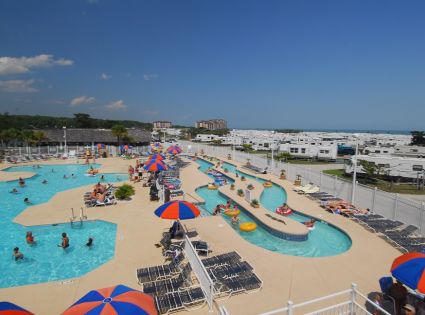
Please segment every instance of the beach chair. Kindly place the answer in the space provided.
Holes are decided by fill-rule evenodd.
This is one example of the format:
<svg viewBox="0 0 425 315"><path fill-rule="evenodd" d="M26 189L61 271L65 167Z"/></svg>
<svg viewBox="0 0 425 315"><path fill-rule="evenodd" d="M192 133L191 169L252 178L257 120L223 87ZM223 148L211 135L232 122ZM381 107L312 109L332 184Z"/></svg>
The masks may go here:
<svg viewBox="0 0 425 315"><path fill-rule="evenodd" d="M209 269L209 273L212 279L224 279L234 277L240 274L248 272L253 270L253 268L248 262L244 261L229 265L220 266L215 268Z"/></svg>
<svg viewBox="0 0 425 315"><path fill-rule="evenodd" d="M180 272L180 265L184 259L184 255L182 253L177 256L173 261L168 264L149 267L137 269L136 274L140 285L141 283L155 281L163 279L170 278L176 275Z"/></svg>
<svg viewBox="0 0 425 315"><path fill-rule="evenodd" d="M192 284L191 277L191 273L192 269L189 263L187 263L180 273L179 273L177 277L164 279L155 281L142 283L142 292L149 294L162 294L167 293L174 292L182 288L188 287Z"/></svg>
<svg viewBox="0 0 425 315"><path fill-rule="evenodd" d="M304 191L304 194L308 194L307 195L312 193L316 193L320 191L320 188L317 186L312 187L311 189L307 190ZM302 194L302 192L297 192L300 193Z"/></svg>
<svg viewBox="0 0 425 315"><path fill-rule="evenodd" d="M173 312L196 306L202 307L206 300L202 290L199 286L197 287L192 287L185 290L155 296L155 304L159 314L168 314L169 312Z"/></svg>
<svg viewBox="0 0 425 315"><path fill-rule="evenodd" d="M241 260L241 256L235 251L231 252L214 256L203 259L202 260L203 265L207 268L212 268L223 265L231 264L235 262L237 262Z"/></svg>
<svg viewBox="0 0 425 315"><path fill-rule="evenodd" d="M312 188L314 186L310 183L308 184L306 184L306 185L299 188L293 189L294 192L297 192L307 190Z"/></svg>

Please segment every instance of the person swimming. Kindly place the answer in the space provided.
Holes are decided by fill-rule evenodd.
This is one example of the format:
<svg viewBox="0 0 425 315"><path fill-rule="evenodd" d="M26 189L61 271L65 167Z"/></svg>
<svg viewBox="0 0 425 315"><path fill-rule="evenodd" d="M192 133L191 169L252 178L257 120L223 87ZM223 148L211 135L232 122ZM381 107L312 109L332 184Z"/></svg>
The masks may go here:
<svg viewBox="0 0 425 315"><path fill-rule="evenodd" d="M33 236L31 231L28 231L26 234L26 242L31 245L35 244L35 241L34 236Z"/></svg>
<svg viewBox="0 0 425 315"><path fill-rule="evenodd" d="M234 225L238 224L240 220L238 215L235 215L233 216L231 221L232 225Z"/></svg>
<svg viewBox="0 0 425 315"><path fill-rule="evenodd" d="M47 184L48 182L45 178L42 182L42 184Z"/></svg>
<svg viewBox="0 0 425 315"><path fill-rule="evenodd" d="M12 256L15 260L16 261L17 261L24 258L24 255L19 251L19 247L15 247L13 251L13 255Z"/></svg>
<svg viewBox="0 0 425 315"><path fill-rule="evenodd" d="M60 245L57 246L59 247L63 247L61 248L65 249L69 247L69 239L66 233L64 231L62 234L62 241Z"/></svg>
<svg viewBox="0 0 425 315"><path fill-rule="evenodd" d="M31 204L31 202L27 196L25 199L24 197L24 202L27 204Z"/></svg>
<svg viewBox="0 0 425 315"><path fill-rule="evenodd" d="M19 180L19 185L20 187L24 187L25 185L25 180L24 179L20 177Z"/></svg>
<svg viewBox="0 0 425 315"><path fill-rule="evenodd" d="M105 179L104 175L102 175L100 179L102 181L106 180Z"/></svg>
<svg viewBox="0 0 425 315"><path fill-rule="evenodd" d="M92 237L89 237L87 243L86 242L85 246L89 247L89 248L93 246L93 241L94 241Z"/></svg>
<svg viewBox="0 0 425 315"><path fill-rule="evenodd" d="M15 194L19 192L16 188L14 188L9 192L11 193L15 193Z"/></svg>

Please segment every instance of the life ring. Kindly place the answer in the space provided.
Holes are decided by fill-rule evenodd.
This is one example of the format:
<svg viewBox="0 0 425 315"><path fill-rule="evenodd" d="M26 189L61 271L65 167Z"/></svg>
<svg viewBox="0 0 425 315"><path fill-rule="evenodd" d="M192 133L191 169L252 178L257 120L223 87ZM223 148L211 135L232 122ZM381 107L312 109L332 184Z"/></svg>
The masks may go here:
<svg viewBox="0 0 425 315"><path fill-rule="evenodd" d="M257 227L257 225L253 222L246 222L241 224L240 224L239 228L241 228L239 229L246 232L250 232L256 229Z"/></svg>
<svg viewBox="0 0 425 315"><path fill-rule="evenodd" d="M217 186L213 184L210 184L207 186L209 190L214 190L218 189L218 186Z"/></svg>
<svg viewBox="0 0 425 315"><path fill-rule="evenodd" d="M280 207L279 207L274 211L278 214L283 215L288 215L292 214L292 209L288 208L286 209L288 210L284 210Z"/></svg>
<svg viewBox="0 0 425 315"><path fill-rule="evenodd" d="M270 188L274 185L273 184L271 181L267 181L263 183L263 186L266 188Z"/></svg>
<svg viewBox="0 0 425 315"><path fill-rule="evenodd" d="M229 216L233 216L238 215L240 214L240 210L238 209L234 210L236 209L229 209L229 208L225 210L224 213L225 214Z"/></svg>

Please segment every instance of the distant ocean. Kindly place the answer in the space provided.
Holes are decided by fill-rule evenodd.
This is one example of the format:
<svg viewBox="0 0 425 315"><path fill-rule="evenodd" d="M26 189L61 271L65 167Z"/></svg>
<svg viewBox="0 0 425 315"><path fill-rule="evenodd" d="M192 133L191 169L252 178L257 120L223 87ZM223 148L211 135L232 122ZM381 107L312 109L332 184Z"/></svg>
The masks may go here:
<svg viewBox="0 0 425 315"><path fill-rule="evenodd" d="M303 131L320 132L329 132L350 133L361 133L380 134L384 134L403 135L410 135L412 131L396 130L363 130L345 129L341 130L323 129L303 129Z"/></svg>
<svg viewBox="0 0 425 315"><path fill-rule="evenodd" d="M293 128L288 128L286 129L297 130L301 130L304 132L323 132L344 133L360 133L381 134L402 135L410 135L412 131L400 130L371 130L349 129L305 129L299 128L301 129ZM276 129L254 128L236 128L234 129L249 130L276 130ZM281 128L284 129L286 128Z"/></svg>

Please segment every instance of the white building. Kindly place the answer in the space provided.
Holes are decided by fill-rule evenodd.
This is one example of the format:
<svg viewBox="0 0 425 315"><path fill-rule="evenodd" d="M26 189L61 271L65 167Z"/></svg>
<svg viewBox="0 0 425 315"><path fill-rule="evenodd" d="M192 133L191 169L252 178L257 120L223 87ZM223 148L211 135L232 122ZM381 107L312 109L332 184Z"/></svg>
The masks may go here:
<svg viewBox="0 0 425 315"><path fill-rule="evenodd" d="M393 149L395 149L394 154L396 156L414 157L419 158L425 158L425 147L417 146L397 146Z"/></svg>
<svg viewBox="0 0 425 315"><path fill-rule="evenodd" d="M395 151L394 147L390 147L374 146L368 146L363 149L363 153L366 155L373 154L388 155L392 155Z"/></svg>
<svg viewBox="0 0 425 315"><path fill-rule="evenodd" d="M219 135L209 134L197 134L194 140L194 141L207 142L211 142L217 140L222 140L222 137L218 136Z"/></svg>
<svg viewBox="0 0 425 315"><path fill-rule="evenodd" d="M425 171L425 159L421 158L398 157L394 156L374 155L357 155L357 167L356 171L359 173L364 173L363 169L360 161L364 160L365 161L372 162L380 168L382 174L394 177L399 177L408 178L412 179L423 178ZM353 168L355 156L351 157L351 163L346 165L345 170L346 173L353 173Z"/></svg>
<svg viewBox="0 0 425 315"><path fill-rule="evenodd" d="M285 143L279 145L279 152L286 152L292 155L291 156L303 158L313 159L332 160L336 160L338 148L336 143L332 144L315 142L309 143Z"/></svg>

